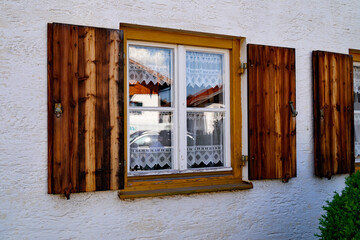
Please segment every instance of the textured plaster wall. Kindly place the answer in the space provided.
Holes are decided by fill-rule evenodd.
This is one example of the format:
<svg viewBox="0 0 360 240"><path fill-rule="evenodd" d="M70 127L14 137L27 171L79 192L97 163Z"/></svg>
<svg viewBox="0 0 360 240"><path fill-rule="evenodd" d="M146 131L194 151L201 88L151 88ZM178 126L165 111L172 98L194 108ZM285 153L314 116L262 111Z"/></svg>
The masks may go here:
<svg viewBox="0 0 360 240"><path fill-rule="evenodd" d="M75 1L36 1L0 0L0 239L215 239L312 239L317 231L318 219L322 213L321 206L337 191L344 187L344 175L334 177L330 180L315 178L313 171L313 144L311 56L311 50L323 50L347 53L349 48L360 49L360 2L356 0L272 1L211 0L197 1L138 0L126 1L83 0ZM246 42L296 48L297 119L297 177L284 184L279 181L255 181L253 190L242 191L120 201L115 191L75 194L68 201L61 197L47 194L47 105L46 24L50 21L113 28L118 28L119 22L123 22L247 37Z"/></svg>

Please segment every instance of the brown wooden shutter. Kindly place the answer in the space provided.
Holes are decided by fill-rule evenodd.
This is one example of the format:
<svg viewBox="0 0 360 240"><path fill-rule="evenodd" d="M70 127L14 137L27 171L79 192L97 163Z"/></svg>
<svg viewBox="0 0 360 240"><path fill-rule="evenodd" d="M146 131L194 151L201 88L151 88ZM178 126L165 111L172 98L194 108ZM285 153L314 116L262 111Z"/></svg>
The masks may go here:
<svg viewBox="0 0 360 240"><path fill-rule="evenodd" d="M72 192L82 192L102 190L113 190L122 188L124 175L123 170L123 139L124 135L123 116L123 75L121 71L123 50L122 31L115 30L53 23L48 25L48 193L63 193L68 196ZM61 104L62 114L57 117L55 113L56 104Z"/></svg>
<svg viewBox="0 0 360 240"><path fill-rule="evenodd" d="M282 179L285 181L292 177L296 177L296 120L291 110L290 101L295 111L296 106L295 85L295 49L267 46L249 44L247 49L248 69L248 121L249 127L248 131L249 139L249 180L268 179Z"/></svg>
<svg viewBox="0 0 360 240"><path fill-rule="evenodd" d="M314 95L314 141L315 173L316 176L329 178L335 174L354 172L354 110L353 106L354 102L353 97L353 68L352 57L349 55L319 51L313 51L313 73Z"/></svg>

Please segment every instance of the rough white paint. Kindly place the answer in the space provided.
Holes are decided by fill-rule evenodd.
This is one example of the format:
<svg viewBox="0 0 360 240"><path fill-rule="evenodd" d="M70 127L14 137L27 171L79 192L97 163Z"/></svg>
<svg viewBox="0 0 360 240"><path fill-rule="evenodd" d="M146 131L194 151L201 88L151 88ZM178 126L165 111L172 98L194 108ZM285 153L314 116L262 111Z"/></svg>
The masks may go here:
<svg viewBox="0 0 360 240"><path fill-rule="evenodd" d="M322 213L321 206L333 195L333 191L343 189L345 175L335 177L331 180L315 178L313 172L313 149L311 50L323 50L347 53L349 48L360 49L360 1L354 0L273 1L219 0L196 1L192 0L169 1L165 0L130 1L100 0L59 1L1 0L0 8L0 239L216 239L312 239L317 231L318 219ZM47 124L46 25L50 21L113 28L118 28L119 22L123 22L247 37L246 42L296 48L297 109L299 113L297 120L297 158L298 176L285 185L279 181L254 181L254 189L243 191L143 199L131 201L119 201L116 192L105 192L73 194L69 202L60 196L47 195Z"/></svg>

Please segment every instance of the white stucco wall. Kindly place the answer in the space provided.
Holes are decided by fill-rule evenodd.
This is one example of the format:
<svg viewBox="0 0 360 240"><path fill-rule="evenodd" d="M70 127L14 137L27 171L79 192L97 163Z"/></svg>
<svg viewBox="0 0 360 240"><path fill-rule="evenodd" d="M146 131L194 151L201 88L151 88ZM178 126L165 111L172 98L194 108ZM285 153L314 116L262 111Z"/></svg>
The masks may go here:
<svg viewBox="0 0 360 240"><path fill-rule="evenodd" d="M334 193L344 187L344 175L334 177L330 180L315 178L313 167L313 142L311 50L321 50L348 53L349 48L360 49L360 0L271 1L213 0L199 1L189 0L169 1L165 0L97 1L84 0L74 1L56 0L40 1L0 0L0 239L314 239L313 234L317 232L318 220L322 212L321 207ZM74 194L67 200L60 196L47 194L47 54L46 46L48 22L57 22L113 28L118 28L119 22L123 22L247 37L245 42L296 48L296 92L298 116L297 121L297 177L285 184L278 180L262 181L253 181L254 188L246 191L216 193L120 201L116 191Z"/></svg>

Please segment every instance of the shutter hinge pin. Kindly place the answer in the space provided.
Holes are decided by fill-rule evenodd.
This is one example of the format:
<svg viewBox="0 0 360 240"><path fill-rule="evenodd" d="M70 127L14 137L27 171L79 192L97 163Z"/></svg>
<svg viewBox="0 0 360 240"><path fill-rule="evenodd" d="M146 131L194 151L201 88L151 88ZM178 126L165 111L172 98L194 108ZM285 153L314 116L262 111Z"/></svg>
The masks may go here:
<svg viewBox="0 0 360 240"><path fill-rule="evenodd" d="M244 155L242 155L242 159L241 163L242 161L242 166L245 166L247 161L248 161L248 156Z"/></svg>
<svg viewBox="0 0 360 240"><path fill-rule="evenodd" d="M240 74L244 73L245 69L247 69L247 63L240 63L240 68L239 66L238 74Z"/></svg>

